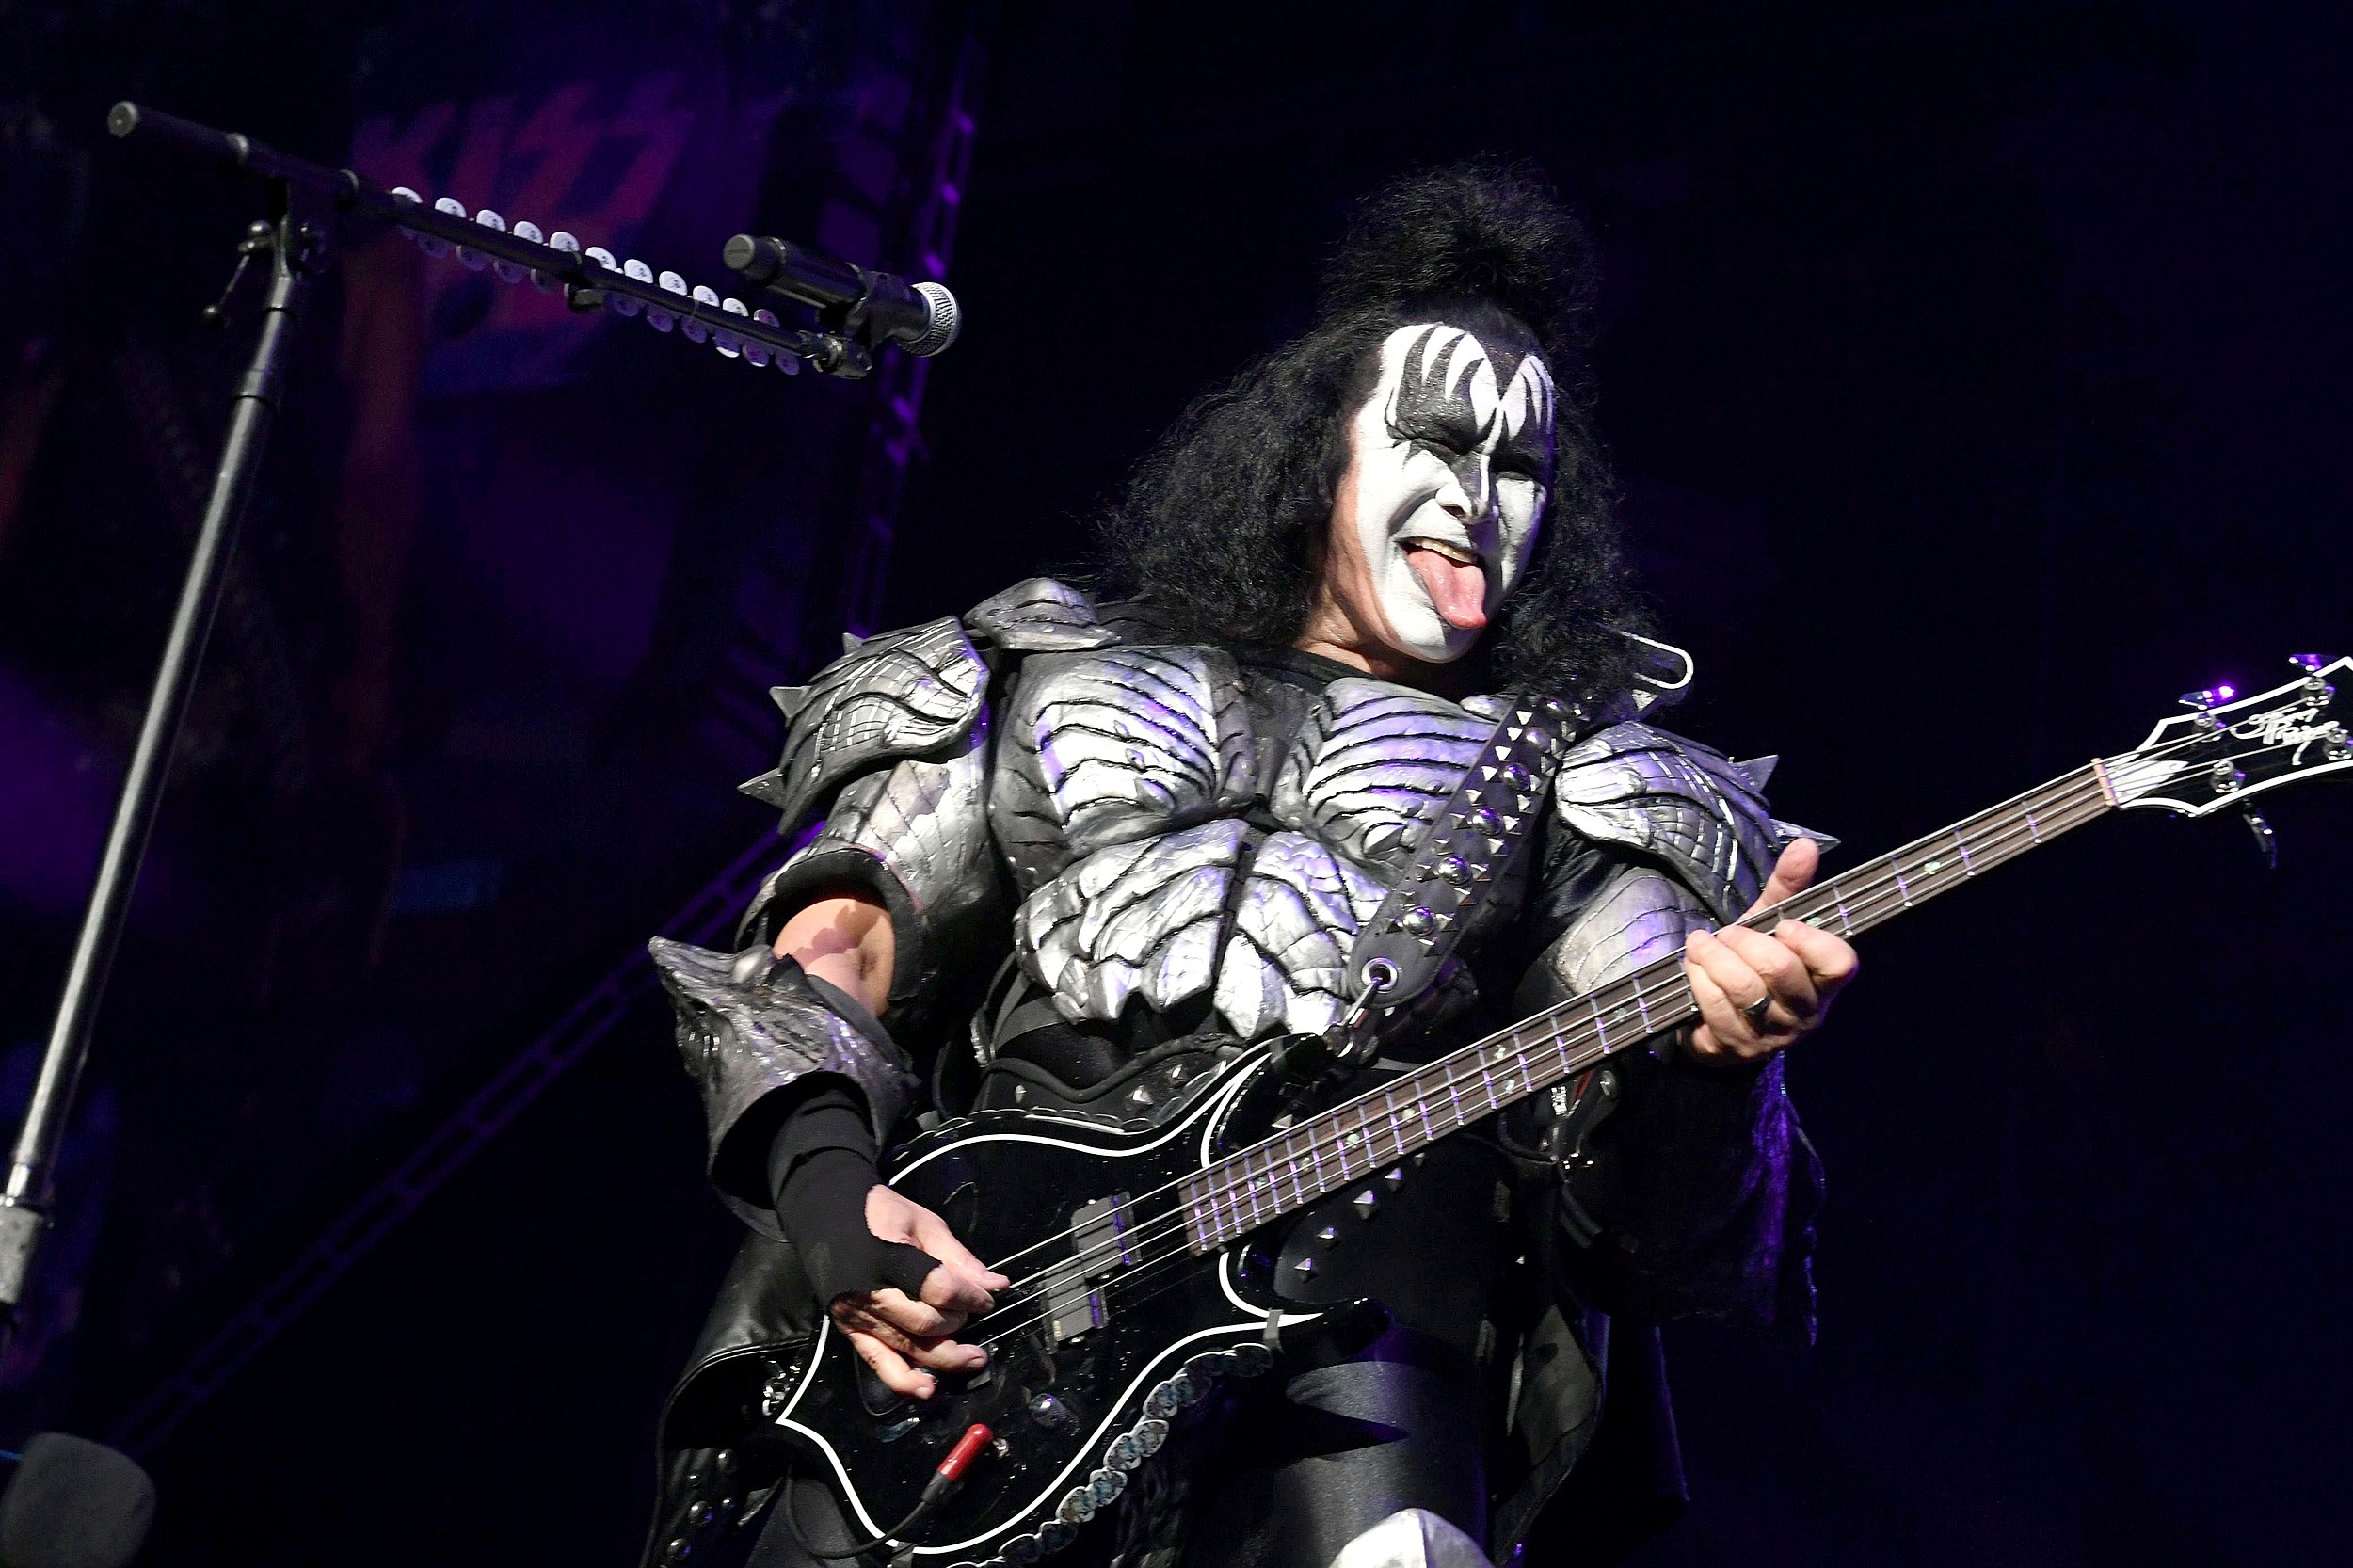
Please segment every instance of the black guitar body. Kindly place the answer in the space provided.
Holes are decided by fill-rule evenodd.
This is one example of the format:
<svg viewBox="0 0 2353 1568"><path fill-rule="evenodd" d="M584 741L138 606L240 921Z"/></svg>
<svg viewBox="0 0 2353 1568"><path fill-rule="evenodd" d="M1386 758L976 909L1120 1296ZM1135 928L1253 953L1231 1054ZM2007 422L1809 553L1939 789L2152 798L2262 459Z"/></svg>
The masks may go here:
<svg viewBox="0 0 2353 1568"><path fill-rule="evenodd" d="M971 1377L942 1377L931 1400L907 1401L885 1388L829 1321L784 1374L785 1401L774 1417L808 1462L803 1471L827 1480L851 1528L864 1539L893 1529L914 1510L939 1462L975 1422L995 1432L954 1496L905 1532L916 1561L938 1568L1028 1562L1070 1544L1078 1526L1119 1496L1130 1473L1167 1438L1168 1422L1223 1376L1252 1376L1273 1364L1272 1333L1297 1335L1343 1311L1279 1303L1271 1288L1272 1251L1251 1239L1203 1254L1187 1248L1178 1183L1264 1132L1280 1098L1281 1077L1255 1054L1220 1066L1176 1120L1142 1133L1048 1112L986 1112L945 1126L907 1144L893 1160L888 1183L941 1216L972 1251L1016 1281L988 1317L973 1320L958 1338L990 1347L990 1366Z"/></svg>

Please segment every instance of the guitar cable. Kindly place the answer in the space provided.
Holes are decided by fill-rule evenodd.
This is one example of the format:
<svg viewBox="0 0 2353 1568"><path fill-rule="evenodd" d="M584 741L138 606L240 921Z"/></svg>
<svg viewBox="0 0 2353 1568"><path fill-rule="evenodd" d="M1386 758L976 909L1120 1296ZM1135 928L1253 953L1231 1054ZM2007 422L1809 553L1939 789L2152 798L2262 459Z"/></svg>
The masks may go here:
<svg viewBox="0 0 2353 1568"><path fill-rule="evenodd" d="M796 1544L812 1558L827 1561L847 1560L899 1540L955 1493L971 1463L993 1439L992 1430L984 1423L972 1423L937 1465L915 1505L903 1519L874 1537L839 1548L820 1548L809 1541L794 1509L796 1477L788 1477L777 1505Z"/></svg>

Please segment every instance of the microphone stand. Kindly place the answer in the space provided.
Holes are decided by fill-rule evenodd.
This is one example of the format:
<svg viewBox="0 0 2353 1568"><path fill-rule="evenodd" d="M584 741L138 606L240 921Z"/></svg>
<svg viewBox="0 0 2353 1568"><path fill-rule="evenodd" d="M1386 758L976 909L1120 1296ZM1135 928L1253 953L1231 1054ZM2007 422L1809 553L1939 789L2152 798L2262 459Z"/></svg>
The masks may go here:
<svg viewBox="0 0 2353 1568"><path fill-rule="evenodd" d="M225 570L280 402L295 335L316 282L335 259L338 242L392 227L498 266L509 282L528 276L583 312L605 307L634 315L760 365L796 370L804 362L838 379L859 380L874 366L872 349L849 324L812 330L783 326L769 311L754 311L632 261L624 264L565 235L511 232L492 214L471 219L454 200L426 205L413 191L387 190L357 174L289 156L252 139L125 102L109 110L108 130L219 169L259 177L270 190L276 216L248 229L227 294L205 316L216 322L251 263L266 258L270 278L254 355L236 392L231 426L35 1082L0 1192L0 1349L20 1326L32 1268L49 1216L53 1168L89 1047L90 1030L160 800L172 751L225 584Z"/></svg>
<svg viewBox="0 0 2353 1568"><path fill-rule="evenodd" d="M41 1234L50 1226L51 1176L90 1042L90 1031L164 789L169 761L226 582L226 569L282 395L296 334L316 281L333 259L334 193L331 184L310 177L313 167L281 157L245 137L226 136L123 104L109 117L116 136L145 128L212 161L258 173L272 185L279 216L248 232L230 288L232 293L249 263L266 258L269 273L262 324L250 361L237 388L228 434L86 911L72 953L62 992L0 1194L0 1345L18 1329Z"/></svg>

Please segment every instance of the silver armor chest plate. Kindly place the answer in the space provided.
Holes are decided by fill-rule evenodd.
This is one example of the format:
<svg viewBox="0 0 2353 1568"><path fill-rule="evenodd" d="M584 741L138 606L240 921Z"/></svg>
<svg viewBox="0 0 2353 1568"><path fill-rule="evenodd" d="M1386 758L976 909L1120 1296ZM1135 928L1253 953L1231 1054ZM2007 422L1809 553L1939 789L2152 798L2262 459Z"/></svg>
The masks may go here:
<svg viewBox="0 0 2353 1568"><path fill-rule="evenodd" d="M1159 1011L1209 992L1223 1027L1242 1038L1328 1028L1344 1005L1343 959L1361 923L1373 913L1493 728L1495 720L1433 696L1367 679L1337 679L1321 694L1295 737L1256 735L1241 675L1228 654L1201 647L1123 647L1032 657L1005 707L990 779L990 825L1023 896L1014 933L1022 968L1068 1021L1112 1021L1137 997ZM1516 902L1508 892L1490 901L1488 919Z"/></svg>

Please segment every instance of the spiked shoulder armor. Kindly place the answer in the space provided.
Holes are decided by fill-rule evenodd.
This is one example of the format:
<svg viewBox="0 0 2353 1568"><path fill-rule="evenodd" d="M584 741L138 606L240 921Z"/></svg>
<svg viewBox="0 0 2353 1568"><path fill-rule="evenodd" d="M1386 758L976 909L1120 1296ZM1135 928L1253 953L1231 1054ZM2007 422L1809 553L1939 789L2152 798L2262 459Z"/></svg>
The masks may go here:
<svg viewBox="0 0 2353 1568"><path fill-rule="evenodd" d="M841 658L819 671L807 687L777 687L771 692L790 725L779 766L740 786L741 792L779 808L789 833L842 783L888 761L949 753L971 734L982 714L988 671L958 620L946 618L853 644Z"/></svg>
<svg viewBox="0 0 2353 1568"><path fill-rule="evenodd" d="M1761 792L1777 759L1769 757L1739 763L1696 742L1640 722L1624 722L1597 731L1570 749L1555 777L1555 808L1560 823L1587 840L1628 849L1659 863L1701 899L1718 920L1737 920L1759 893L1780 849L1806 831L1772 817ZM1827 850L1837 840L1811 833Z"/></svg>

